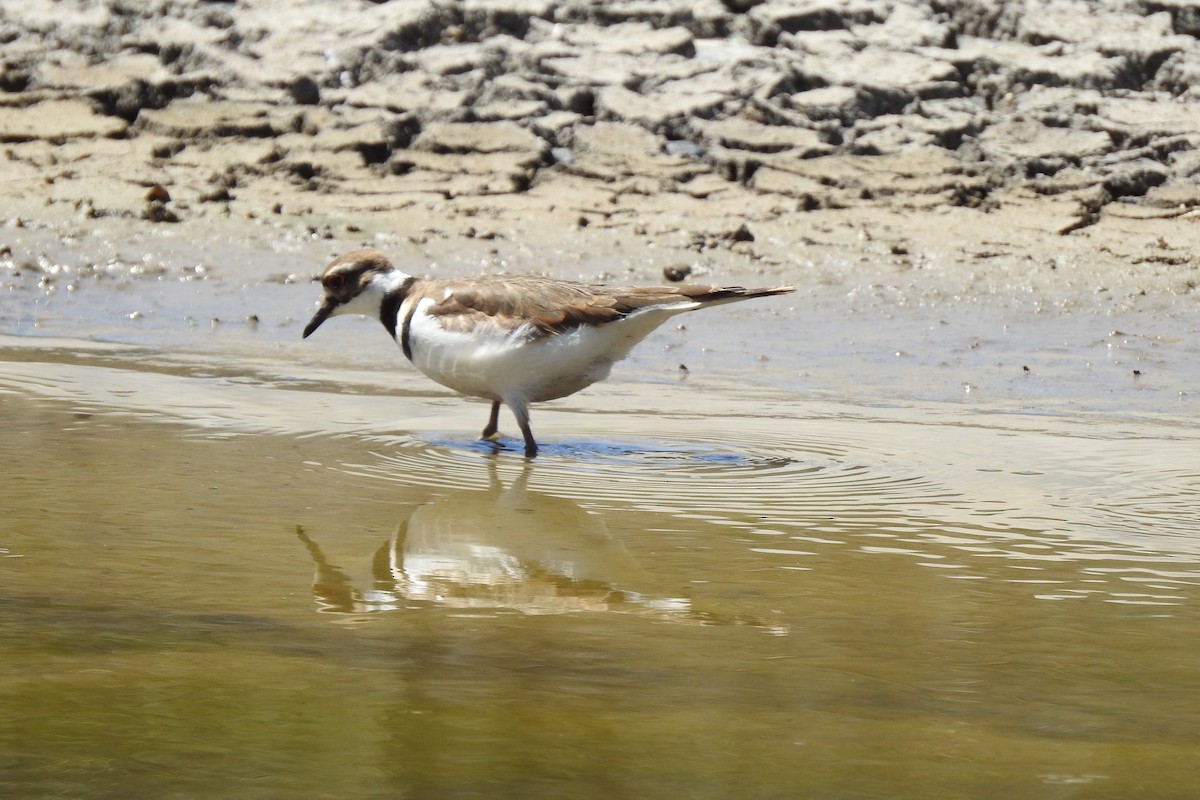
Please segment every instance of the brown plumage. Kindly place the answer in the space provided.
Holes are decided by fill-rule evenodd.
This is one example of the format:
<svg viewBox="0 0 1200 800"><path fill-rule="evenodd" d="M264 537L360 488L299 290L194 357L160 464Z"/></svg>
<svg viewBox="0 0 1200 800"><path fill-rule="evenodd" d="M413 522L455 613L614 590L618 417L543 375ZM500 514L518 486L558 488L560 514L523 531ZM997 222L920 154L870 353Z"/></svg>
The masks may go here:
<svg viewBox="0 0 1200 800"><path fill-rule="evenodd" d="M426 309L427 313L438 318L447 330L470 331L478 324L489 322L505 329L514 329L528 323L540 334L558 334L582 325L602 325L651 306L676 304L682 301L692 301L704 304L791 292L791 287L750 290L738 287L672 286L616 287L591 285L536 276L487 277L462 280L432 280L421 283L421 296L435 299L435 303Z"/></svg>

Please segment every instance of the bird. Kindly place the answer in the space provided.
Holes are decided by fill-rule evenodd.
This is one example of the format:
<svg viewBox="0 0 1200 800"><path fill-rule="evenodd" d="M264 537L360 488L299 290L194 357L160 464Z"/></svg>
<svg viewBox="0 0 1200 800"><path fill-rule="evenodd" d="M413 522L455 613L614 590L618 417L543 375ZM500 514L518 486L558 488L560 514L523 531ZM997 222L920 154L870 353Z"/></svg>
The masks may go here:
<svg viewBox="0 0 1200 800"><path fill-rule="evenodd" d="M322 290L315 313L302 331L306 339L329 318L347 313L378 318L406 357L424 376L463 395L491 400L490 416L480 438L493 442L498 435L500 406L509 407L523 436L525 458L536 458L539 448L530 426L529 404L566 397L608 377L612 366L660 325L678 314L721 304L794 292L794 286L755 289L692 285L613 287L531 275L441 279L418 278L396 268L382 251L367 248L347 252L331 260L320 277Z"/></svg>

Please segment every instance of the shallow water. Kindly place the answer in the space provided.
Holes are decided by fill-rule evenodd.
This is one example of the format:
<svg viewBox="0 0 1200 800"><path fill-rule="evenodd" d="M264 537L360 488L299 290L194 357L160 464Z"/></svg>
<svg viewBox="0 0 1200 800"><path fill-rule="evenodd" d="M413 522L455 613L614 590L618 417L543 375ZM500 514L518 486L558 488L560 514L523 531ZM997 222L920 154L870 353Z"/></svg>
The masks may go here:
<svg viewBox="0 0 1200 800"><path fill-rule="evenodd" d="M774 389L708 387L703 408L670 409L674 386L623 382L535 412L545 454L527 464L510 438L499 451L471 440L487 408L431 391L344 389L350 371L306 371L177 360L129 349L22 344L0 357L0 480L6 499L0 534L0 774L13 796L458 797L1190 797L1200 736L1200 510L1200 433L1181 416L1025 413L933 403L883 407L796 400Z"/></svg>

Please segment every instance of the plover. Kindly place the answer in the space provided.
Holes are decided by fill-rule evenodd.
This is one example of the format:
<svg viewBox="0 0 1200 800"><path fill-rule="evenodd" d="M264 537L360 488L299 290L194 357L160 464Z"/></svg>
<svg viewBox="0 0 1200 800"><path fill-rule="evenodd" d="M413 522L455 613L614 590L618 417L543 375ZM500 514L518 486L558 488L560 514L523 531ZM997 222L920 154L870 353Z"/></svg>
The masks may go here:
<svg viewBox="0 0 1200 800"><path fill-rule="evenodd" d="M725 303L792 292L794 287L747 289L741 287L675 286L611 287L533 276L489 276L467 279L420 279L400 271L378 250L360 249L338 256L326 268L321 278L323 293L315 313L302 332L305 339L327 319L340 314L359 314L378 318L406 356L424 375L461 394L492 400L490 415L481 437L489 441L497 435L500 404L510 408L523 434L526 458L534 458L539 450L530 427L529 403L563 398L607 377L613 364L626 356L634 346L671 317L684 312Z"/></svg>

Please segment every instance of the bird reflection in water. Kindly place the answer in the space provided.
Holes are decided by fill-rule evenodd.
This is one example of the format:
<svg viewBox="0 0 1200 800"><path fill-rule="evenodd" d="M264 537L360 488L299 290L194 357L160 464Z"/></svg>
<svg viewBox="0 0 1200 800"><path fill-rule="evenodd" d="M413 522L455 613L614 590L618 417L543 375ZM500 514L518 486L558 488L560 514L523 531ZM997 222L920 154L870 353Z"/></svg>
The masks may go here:
<svg viewBox="0 0 1200 800"><path fill-rule="evenodd" d="M317 543L299 527L296 533L307 547L315 565L313 592L321 612L360 614L431 604L455 609L509 609L531 614L613 611L693 623L712 621L704 614L694 612L687 598L668 596L655 590L655 581L608 532L600 516L589 513L571 501L528 491L529 465L505 489L492 464L489 489L456 492L417 507L372 557L370 578L357 582L329 561Z"/></svg>

